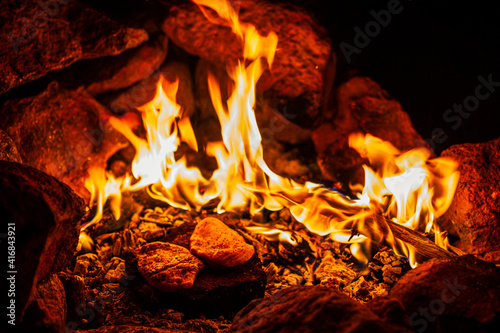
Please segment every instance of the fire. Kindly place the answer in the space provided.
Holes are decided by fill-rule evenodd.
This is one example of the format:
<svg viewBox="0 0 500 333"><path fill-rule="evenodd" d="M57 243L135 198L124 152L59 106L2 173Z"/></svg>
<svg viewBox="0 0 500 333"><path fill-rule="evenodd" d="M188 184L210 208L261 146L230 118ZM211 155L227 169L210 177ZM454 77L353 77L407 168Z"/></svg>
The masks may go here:
<svg viewBox="0 0 500 333"><path fill-rule="evenodd" d="M353 134L350 138L350 145L369 161L369 166L364 166L366 178L364 188L359 185L352 187L358 198L350 198L338 192L310 182L301 184L275 174L264 161L261 137L254 113L256 83L266 68L271 69L278 42L276 34L261 36L253 26L239 22L237 12L224 0L193 0L209 20L229 26L244 45L242 59L227 71L235 86L227 101L222 99L219 84L213 75L208 78L210 95L221 124L223 142L209 142L205 152L216 159L218 167L209 179L204 178L198 169L187 166L185 157L175 157L179 147L184 144L197 152L198 145L189 119L175 100L179 82L170 83L163 78L159 80L155 98L139 109L147 136L141 137L135 134L132 127L125 119L113 118L111 124L126 137L137 150L130 173L118 179L103 170L90 170L90 177L85 185L92 195L91 202L97 205L96 217L82 229L98 222L102 216L103 205L109 199L115 218L119 218L121 193L146 188L150 196L177 208L199 210L213 199L219 200L216 211L220 213L227 211L240 212L248 207L252 215L264 209L275 211L287 207L296 220L304 224L310 231L340 242L351 243L352 252L360 262L368 262L371 242L381 238L391 245L396 252L409 258L412 264L416 264L412 247L395 238L380 223L382 217L421 232L434 233L436 241L440 246L446 246L444 234L436 227L435 220L445 212L450 205L458 179L455 162L444 158L430 159L430 152L423 148L401 153L389 143L369 135ZM294 244L295 240L289 233L263 225L247 225L248 230Z"/></svg>

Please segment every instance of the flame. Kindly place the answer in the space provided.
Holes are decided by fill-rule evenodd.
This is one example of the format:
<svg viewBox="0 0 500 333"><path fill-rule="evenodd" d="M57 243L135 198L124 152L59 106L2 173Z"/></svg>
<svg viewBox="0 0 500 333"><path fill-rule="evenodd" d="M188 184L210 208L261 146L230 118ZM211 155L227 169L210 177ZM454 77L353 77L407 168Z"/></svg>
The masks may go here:
<svg viewBox="0 0 500 333"><path fill-rule="evenodd" d="M458 179L457 165L454 161L444 158L430 159L431 153L423 147L402 153L390 144L370 135L354 134L350 137L350 145L369 161L369 166L365 166L365 186L356 185L351 188L358 198L350 198L335 190L328 189L319 184L308 182L301 184L275 174L264 161L261 137L254 113L256 83L266 68L271 68L278 42L276 34L261 36L254 26L240 22L236 11L224 0L193 0L209 20L230 27L244 45L242 59L227 71L235 86L228 99L223 101L219 84L213 74L208 77L209 92L222 128L222 142L209 142L206 148L206 154L216 159L218 167L209 179L204 178L198 169L187 166L185 157L175 157L180 145L185 144L193 150L198 151L197 141L189 119L175 100L179 81L171 83L161 77L153 100L139 108L146 133L144 137L136 135L132 127L125 119L113 118L110 123L127 138L136 150L131 173L117 179L103 170L90 169L87 187L92 195L91 202L97 202L96 216L84 229L101 218L104 203L109 199L113 212L117 218L121 192L134 191L146 188L150 196L178 208L199 210L211 200L218 199L217 212L231 211L240 212L248 207L252 215L265 208L274 212L287 206L296 220L304 224L311 232L330 237L336 241L350 243L353 255L362 263L368 263L372 242L384 242L392 246L396 253L408 257L412 265L416 266L415 249L394 237L385 223L384 218L421 232L434 233L437 245L447 247L445 234L436 227L435 220L445 212L450 205ZM296 241L289 232L276 229L269 225L247 225L248 230L295 245Z"/></svg>

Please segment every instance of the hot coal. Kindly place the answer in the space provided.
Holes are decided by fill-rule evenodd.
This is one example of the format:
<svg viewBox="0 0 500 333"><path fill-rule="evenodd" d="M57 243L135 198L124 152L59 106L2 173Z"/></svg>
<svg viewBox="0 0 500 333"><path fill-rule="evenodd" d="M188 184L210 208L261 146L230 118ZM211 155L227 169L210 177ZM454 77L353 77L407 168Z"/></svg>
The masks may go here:
<svg viewBox="0 0 500 333"><path fill-rule="evenodd" d="M7 133L0 129L0 160L6 160L6 161L22 163L21 157L14 143Z"/></svg>

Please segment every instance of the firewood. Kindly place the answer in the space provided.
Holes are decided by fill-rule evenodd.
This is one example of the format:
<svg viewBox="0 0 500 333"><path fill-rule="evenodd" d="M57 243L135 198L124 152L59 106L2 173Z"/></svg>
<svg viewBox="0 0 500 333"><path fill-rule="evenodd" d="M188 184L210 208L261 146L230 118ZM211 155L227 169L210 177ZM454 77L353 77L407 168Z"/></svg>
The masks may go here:
<svg viewBox="0 0 500 333"><path fill-rule="evenodd" d="M390 241L394 239L400 240L414 247L416 252L415 254L417 262L424 262L433 258L449 258L454 257L457 255L438 246L433 242L418 232L405 227L391 221L379 214L374 214L373 219L369 219L365 225L363 230L358 231L373 241L390 246Z"/></svg>

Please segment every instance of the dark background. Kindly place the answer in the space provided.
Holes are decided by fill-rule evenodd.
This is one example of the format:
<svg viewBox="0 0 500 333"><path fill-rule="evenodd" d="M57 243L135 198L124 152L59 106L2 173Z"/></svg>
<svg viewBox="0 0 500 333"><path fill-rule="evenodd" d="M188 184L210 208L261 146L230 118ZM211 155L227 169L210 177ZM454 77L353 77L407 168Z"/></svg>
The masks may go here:
<svg viewBox="0 0 500 333"><path fill-rule="evenodd" d="M479 82L477 78L480 74L485 78L492 73L494 81L500 82L500 11L494 1L469 1L465 2L443 1L401 0L402 12L393 16L390 23L362 49L359 54L353 56L353 60L349 65L338 45L343 41L353 45L355 34L354 27L358 26L364 32L366 23L374 20L369 11L387 9L388 0L378 1L342 0L307 0L294 2L314 12L319 21L329 30L333 48L337 51L339 66L339 75L350 70L370 77L382 85L393 97L398 100L409 114L415 127L424 139L431 139L433 130L441 127L448 138L443 142L434 144L437 153L456 143L488 141L500 135L499 125L500 117L500 87L487 99L479 103L479 108L456 129L452 129L453 122L444 122L443 113L455 103L461 104L466 97L475 93L475 89Z"/></svg>

